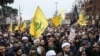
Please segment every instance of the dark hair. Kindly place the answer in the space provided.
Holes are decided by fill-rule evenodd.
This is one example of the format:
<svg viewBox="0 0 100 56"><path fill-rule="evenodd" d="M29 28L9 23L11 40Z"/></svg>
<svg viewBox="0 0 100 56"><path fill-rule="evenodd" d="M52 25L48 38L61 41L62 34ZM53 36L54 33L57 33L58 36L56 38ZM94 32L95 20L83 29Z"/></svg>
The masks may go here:
<svg viewBox="0 0 100 56"><path fill-rule="evenodd" d="M16 52L22 48L20 47L16 47L15 49L14 47L14 52Z"/></svg>
<svg viewBox="0 0 100 56"><path fill-rule="evenodd" d="M7 42L5 46L6 46L6 47L11 45L8 43Z"/></svg>
<svg viewBox="0 0 100 56"><path fill-rule="evenodd" d="M13 42L13 44L18 43L18 41L14 41L16 42Z"/></svg>
<svg viewBox="0 0 100 56"><path fill-rule="evenodd" d="M0 43L0 46L4 46L5 48L6 45L2 43Z"/></svg>

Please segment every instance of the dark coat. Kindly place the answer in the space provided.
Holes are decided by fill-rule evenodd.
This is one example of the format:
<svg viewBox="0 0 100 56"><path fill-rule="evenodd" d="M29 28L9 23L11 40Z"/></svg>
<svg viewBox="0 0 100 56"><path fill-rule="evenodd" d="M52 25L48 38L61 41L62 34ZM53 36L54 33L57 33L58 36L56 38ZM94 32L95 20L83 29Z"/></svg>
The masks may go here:
<svg viewBox="0 0 100 56"><path fill-rule="evenodd" d="M28 43L27 42L27 46L25 43L25 46L24 44L22 48L23 54L27 54L28 55L32 45Z"/></svg>
<svg viewBox="0 0 100 56"><path fill-rule="evenodd" d="M11 48L10 48L8 52L7 51L6 56L14 56L15 55L14 51L14 47L13 47Z"/></svg>
<svg viewBox="0 0 100 56"><path fill-rule="evenodd" d="M91 51L91 56L100 56L100 51L98 52L95 51Z"/></svg>
<svg viewBox="0 0 100 56"><path fill-rule="evenodd" d="M64 56L64 54L65 53L61 52L56 55L58 56ZM68 53L68 56L73 56L73 55L71 51L69 55Z"/></svg>

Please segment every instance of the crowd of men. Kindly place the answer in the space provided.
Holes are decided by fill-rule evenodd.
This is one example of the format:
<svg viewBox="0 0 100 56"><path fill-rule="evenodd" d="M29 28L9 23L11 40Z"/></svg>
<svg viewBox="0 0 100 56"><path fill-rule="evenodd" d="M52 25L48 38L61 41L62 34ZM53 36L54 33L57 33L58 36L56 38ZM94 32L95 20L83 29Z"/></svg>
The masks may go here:
<svg viewBox="0 0 100 56"><path fill-rule="evenodd" d="M89 26L89 25L81 27L82 26L77 26L73 27L75 28L75 34L76 34L74 39L71 39L69 38L71 27L65 24L62 25L58 27L48 26L48 27L45 31L40 37L39 39L35 39L35 37L30 35L29 33L29 29L27 29L23 32L22 32L19 30L12 33L11 33L6 29L9 28L5 26L5 30L3 29L0 30L0 56L100 56L100 28L96 27Z"/></svg>

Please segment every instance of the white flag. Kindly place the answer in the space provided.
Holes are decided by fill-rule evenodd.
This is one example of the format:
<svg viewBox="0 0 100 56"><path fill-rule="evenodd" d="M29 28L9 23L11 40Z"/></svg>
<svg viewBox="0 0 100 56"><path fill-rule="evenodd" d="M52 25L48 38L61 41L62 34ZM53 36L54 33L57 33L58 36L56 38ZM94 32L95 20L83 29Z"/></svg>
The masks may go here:
<svg viewBox="0 0 100 56"><path fill-rule="evenodd" d="M75 38L76 34L75 33L75 29L71 27L69 38L69 40L73 40Z"/></svg>

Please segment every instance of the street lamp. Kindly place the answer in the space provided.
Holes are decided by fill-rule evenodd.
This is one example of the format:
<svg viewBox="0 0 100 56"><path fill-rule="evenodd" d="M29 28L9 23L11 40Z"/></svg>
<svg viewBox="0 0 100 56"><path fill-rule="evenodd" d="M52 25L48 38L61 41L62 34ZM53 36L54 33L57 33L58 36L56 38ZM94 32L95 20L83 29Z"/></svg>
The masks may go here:
<svg viewBox="0 0 100 56"><path fill-rule="evenodd" d="M57 6L58 2L55 2L56 6L56 12L55 10L56 14L57 16L58 11L57 10Z"/></svg>

